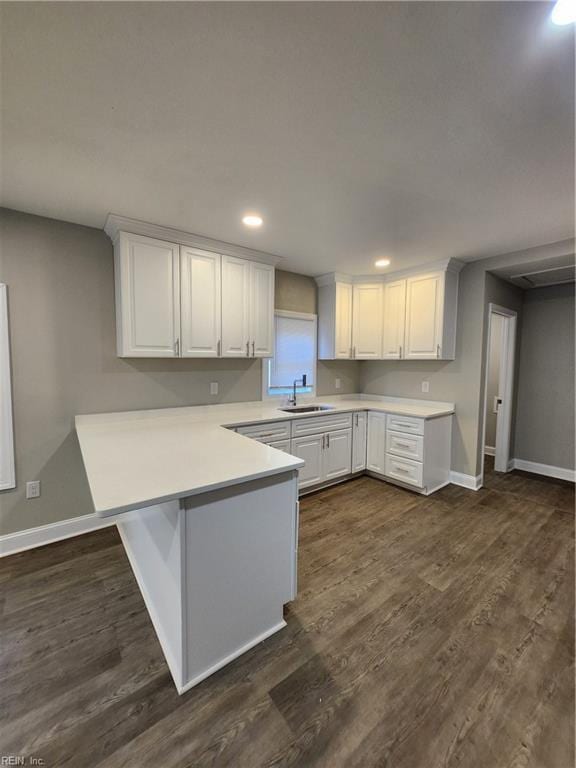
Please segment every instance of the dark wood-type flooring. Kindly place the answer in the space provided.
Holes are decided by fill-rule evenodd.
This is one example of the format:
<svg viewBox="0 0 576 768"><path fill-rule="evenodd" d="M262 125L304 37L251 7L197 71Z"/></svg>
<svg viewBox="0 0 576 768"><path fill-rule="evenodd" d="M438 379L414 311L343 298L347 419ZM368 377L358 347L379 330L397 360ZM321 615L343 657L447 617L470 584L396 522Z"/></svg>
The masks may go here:
<svg viewBox="0 0 576 768"><path fill-rule="evenodd" d="M174 766L325 766L329 768L571 768L574 764L573 486L515 471L503 477L489 472L485 489L475 493L451 485L427 499L367 477L310 496L301 502L299 597L286 611L288 627L181 697L177 695L137 586L114 527L0 561L0 754L42 758L46 767L167 768Z"/></svg>

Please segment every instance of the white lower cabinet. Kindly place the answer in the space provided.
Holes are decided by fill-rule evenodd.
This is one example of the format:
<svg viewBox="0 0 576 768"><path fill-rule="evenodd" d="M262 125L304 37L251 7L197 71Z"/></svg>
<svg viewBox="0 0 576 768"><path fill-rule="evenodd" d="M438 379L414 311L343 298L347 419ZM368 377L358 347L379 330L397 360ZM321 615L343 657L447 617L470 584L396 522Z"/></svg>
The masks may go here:
<svg viewBox="0 0 576 768"><path fill-rule="evenodd" d="M291 454L305 460L305 466L299 470L299 489L322 482L322 460L324 448L325 435L314 435L292 438Z"/></svg>
<svg viewBox="0 0 576 768"><path fill-rule="evenodd" d="M384 474L385 468L385 444L386 428L386 414L379 412L368 412L367 440L367 446L366 469L377 473Z"/></svg>
<svg viewBox="0 0 576 768"><path fill-rule="evenodd" d="M268 422L238 427L237 432L303 459L306 465L299 471L299 491L365 471L428 495L450 482L452 415L428 419L401 416L378 411L360 411L352 413L330 413L290 421Z"/></svg>
<svg viewBox="0 0 576 768"><path fill-rule="evenodd" d="M366 467L367 443L367 412L357 412L352 415L353 422L352 435L352 472L356 472L363 471Z"/></svg>
<svg viewBox="0 0 576 768"><path fill-rule="evenodd" d="M349 428L344 430L330 431L320 434L292 438L291 454L305 460L305 465L299 474L299 489L336 479L351 474L352 444L352 432Z"/></svg>
<svg viewBox="0 0 576 768"><path fill-rule="evenodd" d="M351 473L352 433L350 429L347 429L334 432L328 432L325 436L325 447L323 455L323 480L328 481Z"/></svg>

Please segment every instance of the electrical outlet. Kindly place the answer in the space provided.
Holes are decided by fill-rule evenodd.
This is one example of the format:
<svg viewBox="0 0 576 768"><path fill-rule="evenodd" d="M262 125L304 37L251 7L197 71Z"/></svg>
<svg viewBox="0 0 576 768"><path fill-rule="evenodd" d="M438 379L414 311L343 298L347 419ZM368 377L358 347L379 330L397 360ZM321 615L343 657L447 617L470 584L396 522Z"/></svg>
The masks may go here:
<svg viewBox="0 0 576 768"><path fill-rule="evenodd" d="M429 393L429 388L430 384L429 381L425 380L423 380L422 383L422 392L425 393Z"/></svg>
<svg viewBox="0 0 576 768"><path fill-rule="evenodd" d="M337 389L337 390L341 388L341 379L339 378L335 378L335 389Z"/></svg>
<svg viewBox="0 0 576 768"><path fill-rule="evenodd" d="M219 386L218 382L211 382L210 385L210 395L217 395L219 390Z"/></svg>
<svg viewBox="0 0 576 768"><path fill-rule="evenodd" d="M26 498L29 499L38 498L40 495L40 481L28 481L26 484Z"/></svg>

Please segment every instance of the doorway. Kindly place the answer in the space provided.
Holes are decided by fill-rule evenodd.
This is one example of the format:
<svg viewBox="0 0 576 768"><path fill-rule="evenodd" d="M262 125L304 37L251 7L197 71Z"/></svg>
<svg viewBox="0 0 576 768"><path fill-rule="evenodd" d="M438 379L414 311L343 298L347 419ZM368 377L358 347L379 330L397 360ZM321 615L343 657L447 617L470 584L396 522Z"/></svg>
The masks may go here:
<svg viewBox="0 0 576 768"><path fill-rule="evenodd" d="M483 446L482 455L482 478L484 474L484 455L493 455L495 472L509 472L512 468L512 458L510 454L514 377L517 313L507 308L489 303L488 329L486 347L486 372L484 406Z"/></svg>

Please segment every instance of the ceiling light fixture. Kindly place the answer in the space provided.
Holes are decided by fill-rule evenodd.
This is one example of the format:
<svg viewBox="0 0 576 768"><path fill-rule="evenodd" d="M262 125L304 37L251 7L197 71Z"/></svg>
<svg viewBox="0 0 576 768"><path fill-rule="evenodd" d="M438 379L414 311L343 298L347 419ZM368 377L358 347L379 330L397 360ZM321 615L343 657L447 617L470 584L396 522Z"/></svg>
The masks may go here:
<svg viewBox="0 0 576 768"><path fill-rule="evenodd" d="M263 223L263 219L259 215L253 214L248 214L242 217L242 221L245 226L252 228L259 228Z"/></svg>
<svg viewBox="0 0 576 768"><path fill-rule="evenodd" d="M551 15L551 19L554 24L562 26L576 22L576 0L557 0Z"/></svg>
<svg viewBox="0 0 576 768"><path fill-rule="evenodd" d="M385 258L381 259L379 259L374 262L375 267L386 267L390 265L390 260Z"/></svg>

